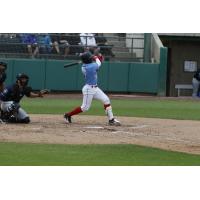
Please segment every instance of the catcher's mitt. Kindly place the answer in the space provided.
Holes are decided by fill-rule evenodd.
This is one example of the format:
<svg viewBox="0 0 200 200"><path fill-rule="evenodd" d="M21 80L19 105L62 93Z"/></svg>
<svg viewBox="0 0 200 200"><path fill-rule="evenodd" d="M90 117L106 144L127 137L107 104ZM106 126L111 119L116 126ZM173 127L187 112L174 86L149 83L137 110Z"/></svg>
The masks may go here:
<svg viewBox="0 0 200 200"><path fill-rule="evenodd" d="M42 97L46 94L49 94L50 92L50 90L48 89L43 89L41 90L40 90L38 95L40 96L38 97Z"/></svg>

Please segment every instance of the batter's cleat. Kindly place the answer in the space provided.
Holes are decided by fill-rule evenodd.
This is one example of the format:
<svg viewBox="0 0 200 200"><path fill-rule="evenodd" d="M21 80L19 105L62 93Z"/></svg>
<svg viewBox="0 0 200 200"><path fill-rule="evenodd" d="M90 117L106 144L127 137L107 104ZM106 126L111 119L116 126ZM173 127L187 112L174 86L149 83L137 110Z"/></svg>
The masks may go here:
<svg viewBox="0 0 200 200"><path fill-rule="evenodd" d="M114 126L120 126L121 124L117 119L113 118L114 119L109 120L109 125Z"/></svg>
<svg viewBox="0 0 200 200"><path fill-rule="evenodd" d="M65 120L69 123L72 123L71 119L71 115L70 117L66 112L64 115Z"/></svg>

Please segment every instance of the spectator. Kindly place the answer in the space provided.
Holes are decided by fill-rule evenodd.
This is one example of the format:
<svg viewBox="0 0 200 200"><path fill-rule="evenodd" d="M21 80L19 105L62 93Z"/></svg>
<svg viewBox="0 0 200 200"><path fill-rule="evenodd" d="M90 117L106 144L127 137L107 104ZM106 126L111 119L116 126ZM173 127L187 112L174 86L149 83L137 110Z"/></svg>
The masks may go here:
<svg viewBox="0 0 200 200"><path fill-rule="evenodd" d="M73 55L79 55L84 52L84 48L80 45L80 34L78 33L71 33L73 34L68 34L68 38L67 39L69 42L70 54Z"/></svg>
<svg viewBox="0 0 200 200"><path fill-rule="evenodd" d="M37 54L38 56L39 50L37 42L37 38L36 38L35 34L22 34L21 40L22 38L22 43L23 43L27 44L28 52L31 58L35 58L36 56Z"/></svg>
<svg viewBox="0 0 200 200"><path fill-rule="evenodd" d="M84 51L88 51L90 49L94 50L97 46L96 41L94 35L95 34L89 33L81 33L80 36L80 45L84 46Z"/></svg>
<svg viewBox="0 0 200 200"><path fill-rule="evenodd" d="M55 33L51 35L52 45L53 50L52 48L53 53L60 54L59 41L59 34L57 33L58 34Z"/></svg>
<svg viewBox="0 0 200 200"><path fill-rule="evenodd" d="M195 73L192 80L193 89L193 93L192 96L194 97L198 97L199 96L199 92L200 80L200 69L198 69Z"/></svg>
<svg viewBox="0 0 200 200"><path fill-rule="evenodd" d="M51 38L49 34L43 34L45 35L39 34L38 35L37 39L39 46L39 52L45 54L50 54L52 50L52 43Z"/></svg>
<svg viewBox="0 0 200 200"><path fill-rule="evenodd" d="M67 56L69 53L70 48L69 50L69 44L67 40L67 36L63 33L61 33L59 39L59 44L60 48L64 50L63 54L64 52L64 58L67 57Z"/></svg>
<svg viewBox="0 0 200 200"><path fill-rule="evenodd" d="M45 49L47 53L51 53L52 49L52 43L51 38L49 34L46 34L44 37L44 41Z"/></svg>
<svg viewBox="0 0 200 200"><path fill-rule="evenodd" d="M104 34L98 34L96 38L97 44L100 48L100 52L105 56L109 56L113 57L115 56L113 52L112 51L112 45L109 45L105 36L102 35Z"/></svg>
<svg viewBox="0 0 200 200"><path fill-rule="evenodd" d="M15 38L17 34L13 33L2 33L4 34L0 34L0 37L2 37L6 39L10 39Z"/></svg>
<svg viewBox="0 0 200 200"><path fill-rule="evenodd" d="M69 53L69 44L67 40L66 41L66 37L65 34L61 33L63 34L58 34L58 33L56 34L52 34L51 38L52 40L52 44L53 50L55 53L60 55L61 53L61 49L65 50L64 51L63 53L64 55L65 58Z"/></svg>

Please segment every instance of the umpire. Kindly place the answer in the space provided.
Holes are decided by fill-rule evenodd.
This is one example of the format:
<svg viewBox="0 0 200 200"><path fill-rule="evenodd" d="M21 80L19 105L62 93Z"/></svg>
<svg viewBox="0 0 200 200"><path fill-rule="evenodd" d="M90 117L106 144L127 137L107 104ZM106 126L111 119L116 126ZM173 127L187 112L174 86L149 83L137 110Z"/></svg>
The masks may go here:
<svg viewBox="0 0 200 200"><path fill-rule="evenodd" d="M195 97L199 96L199 94L197 93L199 93L200 79L200 69L198 69L195 73L192 80L193 89L193 93L192 96Z"/></svg>

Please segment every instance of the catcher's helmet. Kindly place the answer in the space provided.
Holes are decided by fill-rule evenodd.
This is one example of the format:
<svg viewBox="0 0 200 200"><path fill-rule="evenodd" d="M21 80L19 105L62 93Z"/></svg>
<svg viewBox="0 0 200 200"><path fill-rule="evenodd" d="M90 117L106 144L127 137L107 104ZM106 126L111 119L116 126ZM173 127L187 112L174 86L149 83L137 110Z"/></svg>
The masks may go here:
<svg viewBox="0 0 200 200"><path fill-rule="evenodd" d="M93 57L91 53L90 52L86 52L84 53L80 56L83 63L86 64L92 63L92 57Z"/></svg>
<svg viewBox="0 0 200 200"><path fill-rule="evenodd" d="M29 76L23 73L19 73L16 77L17 80L19 80L21 85L23 86L27 86L28 85L29 77ZM23 80L24 79L26 80Z"/></svg>
<svg viewBox="0 0 200 200"><path fill-rule="evenodd" d="M3 62L0 62L0 65L4 67L6 71L7 67L7 63Z"/></svg>

